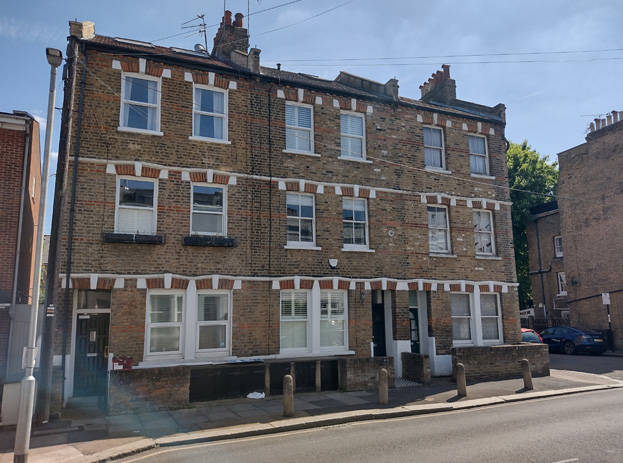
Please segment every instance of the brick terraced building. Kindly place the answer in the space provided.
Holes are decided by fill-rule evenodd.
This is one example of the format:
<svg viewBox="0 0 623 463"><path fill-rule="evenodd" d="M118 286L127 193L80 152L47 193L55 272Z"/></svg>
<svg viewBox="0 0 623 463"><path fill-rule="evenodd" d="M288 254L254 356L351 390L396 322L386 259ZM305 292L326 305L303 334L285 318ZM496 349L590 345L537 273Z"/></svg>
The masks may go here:
<svg viewBox="0 0 623 463"><path fill-rule="evenodd" d="M225 14L211 53L163 47L139 41L95 35L93 22L70 23L63 134L69 142L59 148L59 188L65 192L58 238L61 256L56 315L55 364L65 368L64 397L97 394L107 397L110 410L185 407L192 401L242 396L252 391L280 393L283 373L294 373L297 391L332 388L355 389L373 385L379 366L386 366L395 377L404 377L402 353L411 353L429 361L432 375L450 375L455 351L519 343L519 318L507 174L504 105L489 107L456 99L456 85L446 65L423 85L421 100L400 97L395 78L383 84L342 72L334 81L260 66L260 49L250 49L242 15Z"/></svg>

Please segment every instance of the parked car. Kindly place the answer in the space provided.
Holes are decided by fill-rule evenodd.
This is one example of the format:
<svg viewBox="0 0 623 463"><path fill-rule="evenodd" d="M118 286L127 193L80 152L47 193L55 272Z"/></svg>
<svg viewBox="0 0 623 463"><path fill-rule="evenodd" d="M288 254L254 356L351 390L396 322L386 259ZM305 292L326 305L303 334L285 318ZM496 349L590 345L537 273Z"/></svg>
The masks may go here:
<svg viewBox="0 0 623 463"><path fill-rule="evenodd" d="M535 343L543 343L543 341L540 335L535 331L531 329L527 328L521 328L522 342Z"/></svg>
<svg viewBox="0 0 623 463"><path fill-rule="evenodd" d="M608 343L602 334L593 330L575 327L551 327L541 332L541 336L544 343L548 344L549 352L559 352L572 355L578 352L584 352L599 355L605 352L608 348Z"/></svg>

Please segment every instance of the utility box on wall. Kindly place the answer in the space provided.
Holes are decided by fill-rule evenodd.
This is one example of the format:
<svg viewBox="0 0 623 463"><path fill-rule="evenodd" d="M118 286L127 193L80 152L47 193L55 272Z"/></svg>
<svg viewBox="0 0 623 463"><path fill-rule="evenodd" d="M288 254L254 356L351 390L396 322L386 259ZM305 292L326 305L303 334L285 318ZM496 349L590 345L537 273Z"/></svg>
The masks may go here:
<svg viewBox="0 0 623 463"><path fill-rule="evenodd" d="M133 364L133 358L131 357L114 357L113 360L113 370L121 370L125 371L132 370Z"/></svg>

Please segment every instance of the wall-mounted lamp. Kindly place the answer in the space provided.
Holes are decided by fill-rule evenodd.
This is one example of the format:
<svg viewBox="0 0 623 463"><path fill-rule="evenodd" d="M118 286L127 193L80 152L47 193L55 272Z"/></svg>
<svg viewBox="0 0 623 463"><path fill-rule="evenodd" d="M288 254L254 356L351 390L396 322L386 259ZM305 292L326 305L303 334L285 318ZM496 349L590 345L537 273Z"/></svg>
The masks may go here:
<svg viewBox="0 0 623 463"><path fill-rule="evenodd" d="M333 269L337 268L338 263L338 259L329 259L328 262L330 267Z"/></svg>

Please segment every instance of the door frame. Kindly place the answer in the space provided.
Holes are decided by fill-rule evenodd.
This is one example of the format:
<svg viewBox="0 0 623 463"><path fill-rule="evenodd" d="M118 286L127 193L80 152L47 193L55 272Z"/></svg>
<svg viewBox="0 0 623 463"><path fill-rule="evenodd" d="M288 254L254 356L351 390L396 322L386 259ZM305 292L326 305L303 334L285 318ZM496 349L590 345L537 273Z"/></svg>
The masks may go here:
<svg viewBox="0 0 623 463"><path fill-rule="evenodd" d="M74 385L76 342L76 336L78 316L86 314L109 314L111 320L112 320L111 309L78 309L78 290L73 290L73 309L72 318L71 341L70 352L68 361L66 363L65 382L64 386L65 390L63 407L67 405L67 400L73 396ZM109 345L110 343L110 325L109 327ZM106 390L108 393L108 385L106 385ZM109 350L109 360L111 354ZM110 361L108 363L110 366Z"/></svg>

